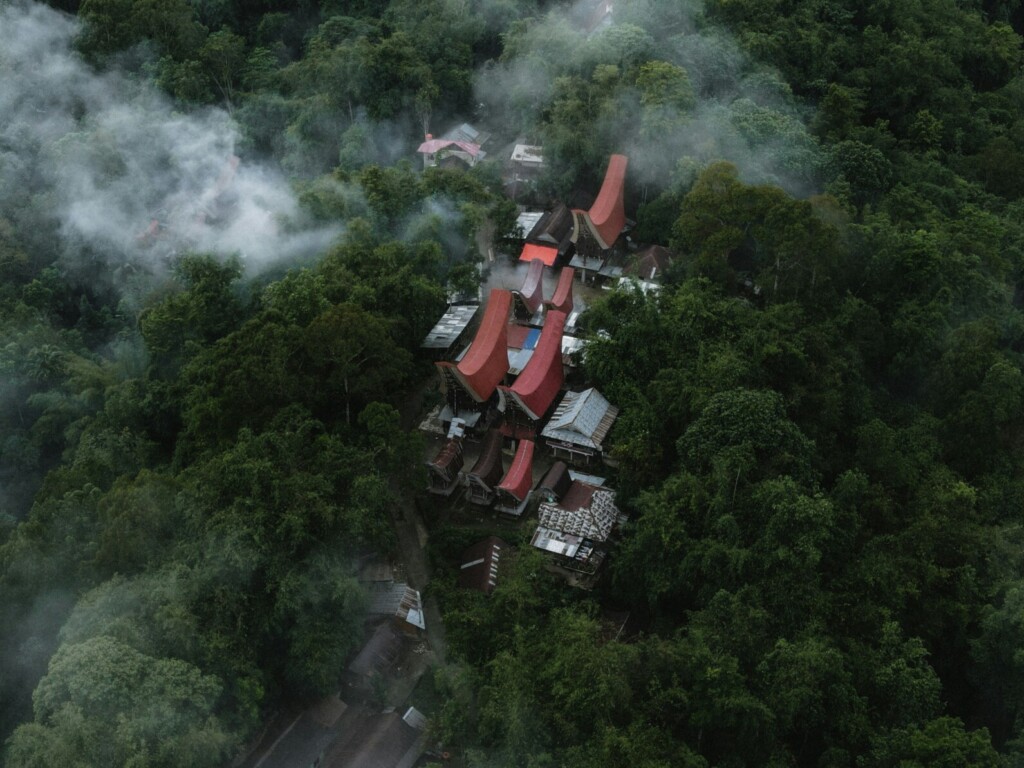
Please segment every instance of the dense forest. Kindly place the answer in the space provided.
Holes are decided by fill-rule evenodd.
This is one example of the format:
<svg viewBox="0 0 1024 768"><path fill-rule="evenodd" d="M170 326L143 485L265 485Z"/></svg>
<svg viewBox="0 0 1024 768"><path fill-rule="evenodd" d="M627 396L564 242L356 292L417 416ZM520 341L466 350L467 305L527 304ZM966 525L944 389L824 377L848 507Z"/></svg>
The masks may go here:
<svg viewBox="0 0 1024 768"><path fill-rule="evenodd" d="M599 183L611 152L630 156L627 203L636 242L668 245L678 257L659 294L612 290L581 318L590 340L584 375L622 410L613 432L614 484L630 519L595 592L570 589L545 570L539 554L522 545L491 596L455 588L452 559L470 541L462 530L432 530L433 582L447 628L449 663L435 672L442 698L431 731L468 766L1024 766L1024 6L1017 0L620 0L611 25L587 32L588 5L530 0L0 0L0 737L7 766L227 766L277 705L330 692L361 639L366 598L353 573L357 556L394 548L393 508L422 494L423 443L406 411L434 369L416 351L453 292L476 288L482 241L501 251L517 217L496 156L469 169L422 168L415 150L426 132L470 119L495 134L498 147L519 137L544 146L547 166L532 195L566 199ZM602 609L630 608L637 630L609 637Z"/></svg>

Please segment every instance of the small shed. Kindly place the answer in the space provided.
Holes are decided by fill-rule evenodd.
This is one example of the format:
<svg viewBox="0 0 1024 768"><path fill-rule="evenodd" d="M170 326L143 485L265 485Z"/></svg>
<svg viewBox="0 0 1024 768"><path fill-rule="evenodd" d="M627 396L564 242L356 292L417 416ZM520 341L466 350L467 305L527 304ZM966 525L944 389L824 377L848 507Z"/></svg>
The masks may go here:
<svg viewBox="0 0 1024 768"><path fill-rule="evenodd" d="M390 590L371 593L368 614L390 617L397 628L411 637L419 637L425 629L425 616L419 591L404 583L395 583Z"/></svg>
<svg viewBox="0 0 1024 768"><path fill-rule="evenodd" d="M500 560L503 554L509 550L509 545L501 539L495 536L491 536L478 542L462 553L458 585L463 588L472 589L490 594L497 584Z"/></svg>
<svg viewBox="0 0 1024 768"><path fill-rule="evenodd" d="M674 254L668 249L659 245L651 245L635 253L623 270L623 275L635 278L641 281L654 282L660 279L671 266L674 260Z"/></svg>
<svg viewBox="0 0 1024 768"><path fill-rule="evenodd" d="M543 146L516 144L513 149L510 160L513 181L527 181L535 179L544 169Z"/></svg>

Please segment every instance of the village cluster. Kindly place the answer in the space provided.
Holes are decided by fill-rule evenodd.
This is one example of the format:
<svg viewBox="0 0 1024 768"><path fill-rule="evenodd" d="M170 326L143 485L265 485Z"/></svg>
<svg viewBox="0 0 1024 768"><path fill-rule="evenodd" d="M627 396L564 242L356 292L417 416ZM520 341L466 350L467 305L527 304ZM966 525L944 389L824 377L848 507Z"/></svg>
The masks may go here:
<svg viewBox="0 0 1024 768"><path fill-rule="evenodd" d="M590 208L571 208L560 202L544 210L524 210L518 219L525 240L517 262L527 267L517 288L492 288L482 307L482 319L473 325L482 306L477 302L453 304L426 337L422 347L435 357L444 402L423 427L444 435L444 441L427 464L431 494L462 499L510 518L524 519L536 511L537 523L530 543L549 555L549 567L577 586L591 588L606 557L608 543L627 518L615 505L615 493L595 471L595 465L615 463L604 447L619 410L596 389L569 383L585 349L586 340L576 336L577 321L585 305L574 286L592 290L626 281L645 292L658 291L658 280L670 261L670 254L660 246L633 253L620 246L629 227L623 203L628 157L611 155L603 183ZM426 164L475 164L484 153L480 145L487 137L464 123L438 139L428 136L419 149ZM496 577L498 552L509 545L497 540L480 552L466 552L462 574L480 572L480 579L466 577L466 584L489 591ZM534 178L543 167L543 148L516 143L510 155L508 181L513 188ZM546 471L537 471L544 451L554 461ZM545 282L555 287L545 296Z"/></svg>
<svg viewBox="0 0 1024 768"><path fill-rule="evenodd" d="M643 292L656 291L672 255L659 245L636 251L626 242L629 229L623 198L628 161L624 155L612 155L601 190L586 209L557 203L542 210L523 210L519 217L524 242L516 262L517 287L493 287L484 299L452 297L450 306L423 341L423 351L435 361L443 401L422 424L438 442L427 463L430 493L444 502L460 503L513 520L536 519L530 544L548 555L548 567L579 588L594 587L610 543L626 519L600 472L603 465L615 466L604 445L619 410L580 377L579 364L588 342L577 335L577 320L586 306L582 294L627 282ZM425 717L413 706L378 708L376 700L406 701L429 660L426 604L404 563L374 556L363 561L357 578L368 595L368 639L347 665L341 693L302 713L255 764L256 768L292 768L296 766L413 766L429 744ZM459 558L459 586L488 594L499 584L501 564L513 550L510 544L493 534L471 545ZM426 165L473 165L486 154L481 147L488 136L463 123L436 140L429 136L419 148ZM511 194L537 176L543 167L543 149L517 143L507 156L507 180ZM444 760L441 746L430 753Z"/></svg>

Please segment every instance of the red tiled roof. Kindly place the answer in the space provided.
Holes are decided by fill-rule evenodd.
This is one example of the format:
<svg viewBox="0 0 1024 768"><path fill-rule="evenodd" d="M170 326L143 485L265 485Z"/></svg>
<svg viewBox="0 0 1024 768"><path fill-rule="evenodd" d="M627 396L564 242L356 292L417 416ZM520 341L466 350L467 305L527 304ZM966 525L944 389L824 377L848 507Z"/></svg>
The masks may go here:
<svg viewBox="0 0 1024 768"><path fill-rule="evenodd" d="M552 404L562 385L564 378L561 350L562 337L566 319L566 313L553 309L548 314L536 349L523 371L511 387L501 387L502 391L513 398L518 405L534 420L540 419Z"/></svg>
<svg viewBox="0 0 1024 768"><path fill-rule="evenodd" d="M624 206L624 182L629 159L623 155L615 154L611 156L601 189L596 200L587 212L575 211L596 236L602 248L609 249L621 233L626 221Z"/></svg>
<svg viewBox="0 0 1024 768"><path fill-rule="evenodd" d="M516 454L508 472L498 488L512 495L520 502L524 500L532 487L532 463L535 444L531 440L520 440Z"/></svg>
<svg viewBox="0 0 1024 768"><path fill-rule="evenodd" d="M567 267L562 269L556 289L552 298L548 303L551 308L569 314L573 309L574 304L573 297L573 290L574 268Z"/></svg>
<svg viewBox="0 0 1024 768"><path fill-rule="evenodd" d="M558 249L554 247L544 246L531 243L524 244L519 260L533 263L534 260L540 260L546 266L553 266L558 256Z"/></svg>
<svg viewBox="0 0 1024 768"><path fill-rule="evenodd" d="M507 330L512 298L510 291L499 289L492 289L484 317L467 354L453 369L459 380L476 401L483 402L487 400L508 371Z"/></svg>
<svg viewBox="0 0 1024 768"><path fill-rule="evenodd" d="M543 277L545 262L542 258L534 258L530 264L523 286L518 294L531 314L536 312L543 300ZM538 248L538 246L528 246L526 247Z"/></svg>

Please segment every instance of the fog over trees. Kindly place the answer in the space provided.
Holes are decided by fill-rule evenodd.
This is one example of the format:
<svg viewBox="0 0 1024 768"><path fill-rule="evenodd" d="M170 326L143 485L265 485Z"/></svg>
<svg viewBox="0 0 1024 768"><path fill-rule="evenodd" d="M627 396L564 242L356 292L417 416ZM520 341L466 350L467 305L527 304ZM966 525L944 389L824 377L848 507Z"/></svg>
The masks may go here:
<svg viewBox="0 0 1024 768"><path fill-rule="evenodd" d="M620 0L606 25L592 25L595 3L530 0L0 0L0 754L6 766L229 766L275 711L336 691L350 655L362 644L368 597L355 574L360 557L396 552L395 509L425 502L420 397L437 373L418 347L456 292L475 292L483 269L516 257L516 204L503 180L506 144L544 145L545 171L516 197L570 202L600 186L611 153L629 156L626 201L633 243L670 247L676 257L658 292L607 290L579 320L588 345L581 375L621 410L607 443L617 466L604 468L629 519L593 592L570 588L548 572L524 528L491 596L457 588L458 557L481 530L440 523L430 531L431 590L445 622L448 663L427 673L438 699L429 734L466 767L629 766L1024 766L1024 7L1019 0ZM469 168L425 167L416 150L425 135L468 121L491 132L487 158ZM629 632L608 629L611 611L630 610Z"/></svg>

